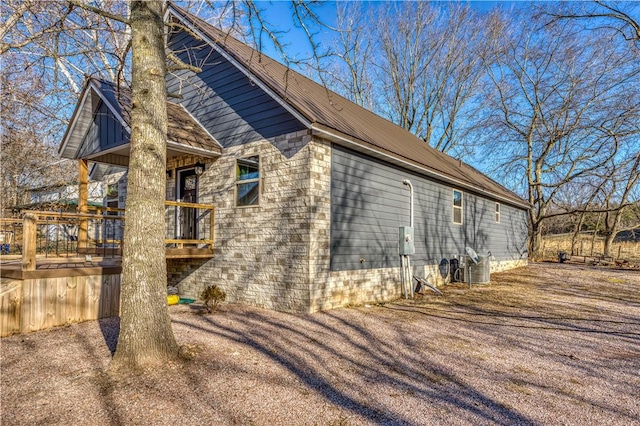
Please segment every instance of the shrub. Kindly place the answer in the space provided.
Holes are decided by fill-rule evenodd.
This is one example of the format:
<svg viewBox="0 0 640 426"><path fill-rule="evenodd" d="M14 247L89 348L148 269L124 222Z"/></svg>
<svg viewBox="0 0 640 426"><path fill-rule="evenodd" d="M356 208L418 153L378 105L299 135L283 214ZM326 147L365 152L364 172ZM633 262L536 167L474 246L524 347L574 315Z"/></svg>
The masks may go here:
<svg viewBox="0 0 640 426"><path fill-rule="evenodd" d="M218 306L220 302L224 301L226 298L226 293L216 285L213 285L206 287L199 297L204 301L204 305L208 312L209 313L213 312Z"/></svg>

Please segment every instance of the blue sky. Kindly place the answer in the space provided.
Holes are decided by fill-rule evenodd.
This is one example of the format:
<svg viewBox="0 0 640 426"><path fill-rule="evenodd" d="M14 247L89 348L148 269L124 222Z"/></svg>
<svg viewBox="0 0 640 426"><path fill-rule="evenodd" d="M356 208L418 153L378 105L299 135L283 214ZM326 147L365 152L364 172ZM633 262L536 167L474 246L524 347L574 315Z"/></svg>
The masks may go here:
<svg viewBox="0 0 640 426"><path fill-rule="evenodd" d="M259 1L256 3L264 12L264 16L269 23L275 28L284 32L281 36L281 42L287 44L287 53L290 57L299 58L311 57L311 49L303 31L293 26L291 7L291 2L288 0L275 0L273 1ZM514 7L523 1L504 1L489 0L485 1L476 1L464 2L442 1L433 3L444 7L453 3L467 3L473 8L481 12L487 12L497 7ZM336 16L336 2L332 1L328 2L324 2L315 10L324 22L329 25L334 25ZM264 52L275 59L281 60L280 54L273 49L273 46L267 43L263 47ZM323 42L327 42L330 36L328 30L324 30L324 34L319 34L317 38ZM371 2L371 4L382 3L380 2Z"/></svg>

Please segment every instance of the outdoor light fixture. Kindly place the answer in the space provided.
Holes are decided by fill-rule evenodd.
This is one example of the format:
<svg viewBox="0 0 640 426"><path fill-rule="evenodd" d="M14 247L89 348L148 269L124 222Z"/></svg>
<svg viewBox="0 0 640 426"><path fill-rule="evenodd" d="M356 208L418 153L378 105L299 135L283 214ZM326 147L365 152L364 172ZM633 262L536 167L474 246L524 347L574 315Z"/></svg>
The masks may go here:
<svg viewBox="0 0 640 426"><path fill-rule="evenodd" d="M205 164L199 162L195 164L195 171L196 175L200 175L204 172L205 168Z"/></svg>

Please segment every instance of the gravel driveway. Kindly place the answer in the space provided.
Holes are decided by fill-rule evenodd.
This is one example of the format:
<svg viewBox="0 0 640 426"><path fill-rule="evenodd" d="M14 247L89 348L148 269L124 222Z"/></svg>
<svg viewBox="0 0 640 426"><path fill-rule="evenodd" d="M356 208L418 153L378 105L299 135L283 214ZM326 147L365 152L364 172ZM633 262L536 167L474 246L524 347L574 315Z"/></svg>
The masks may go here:
<svg viewBox="0 0 640 426"><path fill-rule="evenodd" d="M541 263L492 276L492 285L469 288L458 285L445 286L443 298L430 293L416 300L334 310L310 315L292 315L236 305L225 305L212 315L198 315L185 306L170 307L174 330L179 342L196 355L192 361L168 366L163 372L115 378L105 373L117 337L118 319L84 323L43 332L1 339L1 424L115 425L119 424L296 425L356 425L511 424L627 425L640 423L640 272L604 269L566 264Z"/></svg>

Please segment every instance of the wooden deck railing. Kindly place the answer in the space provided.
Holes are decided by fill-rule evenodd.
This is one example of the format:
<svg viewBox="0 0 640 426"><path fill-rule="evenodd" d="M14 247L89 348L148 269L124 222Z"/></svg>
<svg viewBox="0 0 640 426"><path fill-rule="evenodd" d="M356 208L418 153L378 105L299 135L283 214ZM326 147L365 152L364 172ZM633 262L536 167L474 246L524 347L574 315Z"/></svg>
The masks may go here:
<svg viewBox="0 0 640 426"><path fill-rule="evenodd" d="M36 269L36 256L57 257L83 256L89 254L103 256L120 256L122 248L125 216L122 209L97 207L92 209L97 214L87 213L36 211L24 211L21 218L0 218L1 254L22 258L22 270L31 271ZM203 238L197 239L175 238L175 231L171 231L171 238L165 238L165 244L181 249L186 245L204 246L212 253L214 244L214 231L215 207L211 205L166 201L166 207L195 211L202 231Z"/></svg>
<svg viewBox="0 0 640 426"><path fill-rule="evenodd" d="M209 218L208 225L208 238L198 239L190 239L174 238L165 240L165 244L175 244L177 248L182 248L186 244L202 244L207 245L210 250L213 250L214 242L215 209L215 207L211 205L183 202L169 201L165 201L165 205L169 207L174 207L178 209L195 209L197 214L198 210L206 211L201 217L205 217L208 211ZM204 225L204 221L197 221L201 224Z"/></svg>

